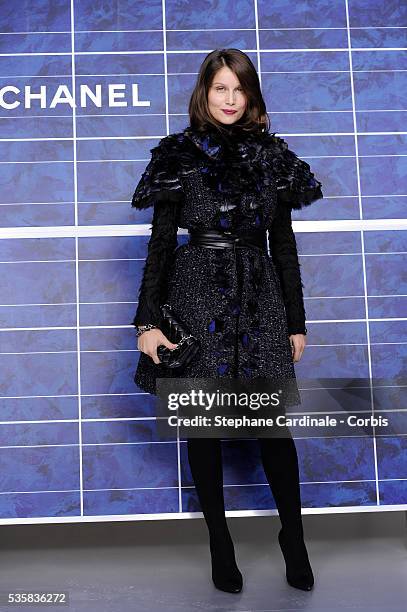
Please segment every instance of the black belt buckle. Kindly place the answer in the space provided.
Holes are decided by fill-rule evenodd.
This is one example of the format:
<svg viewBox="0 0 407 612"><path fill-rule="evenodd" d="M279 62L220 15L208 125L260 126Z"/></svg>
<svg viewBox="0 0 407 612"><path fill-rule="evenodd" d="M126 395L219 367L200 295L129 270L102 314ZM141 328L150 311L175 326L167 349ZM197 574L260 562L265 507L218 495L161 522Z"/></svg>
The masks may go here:
<svg viewBox="0 0 407 612"><path fill-rule="evenodd" d="M233 252L234 256L236 256L236 246L237 248L239 241L240 243L240 238L238 235L234 234L230 231L224 230L223 233L226 238L232 240L232 244Z"/></svg>
<svg viewBox="0 0 407 612"><path fill-rule="evenodd" d="M234 242L238 242L240 239L240 237L238 235L234 234L230 231L224 230L222 233L228 238L232 238Z"/></svg>

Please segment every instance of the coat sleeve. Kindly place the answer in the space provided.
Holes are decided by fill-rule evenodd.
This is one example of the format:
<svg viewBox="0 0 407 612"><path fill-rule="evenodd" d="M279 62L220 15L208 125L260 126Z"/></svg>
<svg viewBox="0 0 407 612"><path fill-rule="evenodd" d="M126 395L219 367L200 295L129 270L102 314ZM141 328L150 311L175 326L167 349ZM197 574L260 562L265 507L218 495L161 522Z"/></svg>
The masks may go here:
<svg viewBox="0 0 407 612"><path fill-rule="evenodd" d="M138 296L138 307L132 322L133 326L151 323L159 327L162 319L159 307L166 298L168 274L173 261L173 254L178 244L177 237L180 203L183 197L182 185L179 180L171 152L166 144L167 139L163 139L158 146L151 150L152 157L141 178L135 190L132 200L132 207L142 209L153 206L153 214L151 231L143 273Z"/></svg>
<svg viewBox="0 0 407 612"><path fill-rule="evenodd" d="M295 236L292 227L291 212L290 208L286 206L278 205L276 211L274 218L269 229L269 248L271 256L279 277L287 317L288 329L289 335L294 334L307 334L307 330L305 324L305 314L303 294L303 286L301 278L300 267Z"/></svg>
<svg viewBox="0 0 407 612"><path fill-rule="evenodd" d="M282 139L277 138L278 146L278 152L275 158L274 168L277 179L277 204L273 218L269 227L269 249L280 280L287 318L289 335L300 333L306 335L307 329L305 324L306 316L304 304L303 291L304 286L302 281L296 241L292 226L292 210L302 208L323 197L321 182L316 179L310 168L309 164L297 157L295 153L288 149L287 143Z"/></svg>

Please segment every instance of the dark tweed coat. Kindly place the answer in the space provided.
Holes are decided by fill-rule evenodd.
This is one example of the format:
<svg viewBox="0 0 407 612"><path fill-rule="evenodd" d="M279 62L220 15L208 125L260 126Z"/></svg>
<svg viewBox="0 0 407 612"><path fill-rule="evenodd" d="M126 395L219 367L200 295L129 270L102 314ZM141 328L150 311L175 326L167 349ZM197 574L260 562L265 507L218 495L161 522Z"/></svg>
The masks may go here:
<svg viewBox="0 0 407 612"><path fill-rule="evenodd" d="M222 135L211 126L200 132L189 127L182 132L165 137L151 151L152 157L137 186L132 201L132 206L139 209L154 206L151 236L139 294L139 303L132 324L161 323L159 305L166 300L201 342L201 351L184 370L173 373L141 351L134 378L135 384L149 393L156 393L156 377L179 376L186 378L240 377L245 378L295 378L289 335L298 333L307 334L299 260L291 220L291 209L299 209L323 197L320 183L311 171L309 165L290 151L284 140L269 133L246 134L239 125L228 126L226 135ZM177 230L183 228L238 230L253 228L267 229L270 254L247 247L236 249L211 249L183 244L178 246ZM302 403L299 397L290 404Z"/></svg>

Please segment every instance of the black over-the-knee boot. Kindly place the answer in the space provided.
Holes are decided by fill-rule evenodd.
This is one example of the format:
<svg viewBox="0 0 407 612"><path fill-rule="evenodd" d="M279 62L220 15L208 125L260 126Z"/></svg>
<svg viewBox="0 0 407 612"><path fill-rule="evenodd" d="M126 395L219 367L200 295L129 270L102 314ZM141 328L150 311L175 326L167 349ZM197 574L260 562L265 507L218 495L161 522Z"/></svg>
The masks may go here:
<svg viewBox="0 0 407 612"><path fill-rule="evenodd" d="M286 577L289 584L294 587L304 590L311 590L314 583L314 578L303 537L304 537L301 510L300 486L298 460L297 451L292 437L282 438L259 438L261 457L265 473L277 507L282 527L278 535L279 542L284 558L286 566Z"/></svg>
<svg viewBox="0 0 407 612"><path fill-rule="evenodd" d="M237 593L241 591L243 583L242 575L236 564L233 542L229 531L225 514L223 487L223 474L221 440L216 438L187 438L188 459L196 490L209 532L212 569L212 579L216 587L221 590L233 593Z"/></svg>

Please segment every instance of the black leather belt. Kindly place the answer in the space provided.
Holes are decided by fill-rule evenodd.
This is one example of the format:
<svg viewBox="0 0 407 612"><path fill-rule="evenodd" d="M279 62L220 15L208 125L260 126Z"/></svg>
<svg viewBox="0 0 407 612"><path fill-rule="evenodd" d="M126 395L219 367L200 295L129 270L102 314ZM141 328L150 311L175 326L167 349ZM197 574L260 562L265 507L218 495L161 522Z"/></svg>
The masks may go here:
<svg viewBox="0 0 407 612"><path fill-rule="evenodd" d="M189 244L196 246L201 246L207 248L239 248L248 247L260 249L267 252L267 235L266 230L246 230L240 233L214 230L189 230Z"/></svg>

